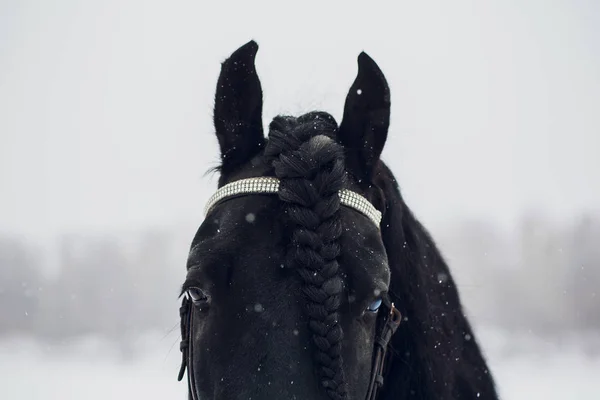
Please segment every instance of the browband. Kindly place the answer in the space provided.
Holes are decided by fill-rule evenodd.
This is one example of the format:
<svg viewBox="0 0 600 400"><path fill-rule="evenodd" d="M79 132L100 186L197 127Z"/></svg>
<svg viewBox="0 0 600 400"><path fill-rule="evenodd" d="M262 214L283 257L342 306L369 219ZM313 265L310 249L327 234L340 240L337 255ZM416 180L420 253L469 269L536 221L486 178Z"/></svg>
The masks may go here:
<svg viewBox="0 0 600 400"><path fill-rule="evenodd" d="M217 203L228 198L249 194L277 194L279 190L279 179L272 177L259 177L238 180L225 185L216 191L209 199L205 209L205 214L208 214ZM355 192L345 189L338 191L340 198L341 204L358 211L368 217L379 228L381 223L382 215L365 197Z"/></svg>

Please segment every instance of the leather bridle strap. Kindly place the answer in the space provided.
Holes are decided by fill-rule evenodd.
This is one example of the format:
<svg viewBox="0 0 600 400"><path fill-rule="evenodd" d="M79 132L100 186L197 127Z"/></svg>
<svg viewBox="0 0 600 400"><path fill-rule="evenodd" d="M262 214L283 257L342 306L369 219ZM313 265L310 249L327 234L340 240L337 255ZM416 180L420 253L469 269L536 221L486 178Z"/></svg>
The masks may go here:
<svg viewBox="0 0 600 400"><path fill-rule="evenodd" d="M182 380L187 366L188 372L188 396L189 400L199 400L196 395L194 380L195 378L192 371L193 349L192 327L193 321L193 305L191 300L185 295L180 309L181 327L181 335L180 350L182 353L182 361L178 377L178 381Z"/></svg>
<svg viewBox="0 0 600 400"><path fill-rule="evenodd" d="M375 339L375 348L371 376L368 389L367 391L366 400L375 400L379 390L383 385L384 379L384 369L386 361L388 348L391 338L399 326L402 318L400 311L396 309L393 303L389 303L389 313L386 313L383 322L382 327Z"/></svg>

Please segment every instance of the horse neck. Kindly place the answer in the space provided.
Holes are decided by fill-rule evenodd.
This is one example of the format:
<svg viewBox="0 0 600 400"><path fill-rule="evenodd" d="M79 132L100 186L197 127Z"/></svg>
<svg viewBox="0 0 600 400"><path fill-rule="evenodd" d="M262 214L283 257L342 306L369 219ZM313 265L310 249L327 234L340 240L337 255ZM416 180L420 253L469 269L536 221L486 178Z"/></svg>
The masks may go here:
<svg viewBox="0 0 600 400"><path fill-rule="evenodd" d="M384 189L386 208L382 225L382 234L392 274L390 289L391 297L405 318L392 342L392 357L387 381L391 384L382 394L382 399L449 399L459 396L474 397L477 392L489 394L489 398L495 398L492 379L464 312L457 289L447 264L430 234L403 201L398 187L391 178ZM462 386L456 382L466 382ZM466 335L471 340L465 341Z"/></svg>

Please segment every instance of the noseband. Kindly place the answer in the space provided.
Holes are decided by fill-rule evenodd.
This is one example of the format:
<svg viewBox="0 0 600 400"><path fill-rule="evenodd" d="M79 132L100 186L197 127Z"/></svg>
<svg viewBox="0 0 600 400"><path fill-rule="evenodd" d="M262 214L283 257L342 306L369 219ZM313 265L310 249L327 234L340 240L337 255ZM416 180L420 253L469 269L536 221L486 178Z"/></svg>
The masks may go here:
<svg viewBox="0 0 600 400"><path fill-rule="evenodd" d="M401 314L389 300L386 296L378 312L384 314L383 318L378 327L374 343L374 349L370 380L365 400L375 400L379 390L383 385L384 379L384 368L387 357L387 352L391 338L396 331L401 321ZM181 327L181 335L180 350L182 354L182 361L177 381L181 381L187 367L188 374L189 400L201 400L196 392L195 377L192 370L193 362L194 343L192 330L194 313L192 302L185 293L180 309ZM209 213L215 205L225 200L250 194L277 194L279 190L279 180L271 177L261 177L238 180L222 187L210 198L205 208L205 214ZM339 191L340 201L342 205L358 211L369 218L376 226L380 227L382 215L367 199L355 192L345 189Z"/></svg>

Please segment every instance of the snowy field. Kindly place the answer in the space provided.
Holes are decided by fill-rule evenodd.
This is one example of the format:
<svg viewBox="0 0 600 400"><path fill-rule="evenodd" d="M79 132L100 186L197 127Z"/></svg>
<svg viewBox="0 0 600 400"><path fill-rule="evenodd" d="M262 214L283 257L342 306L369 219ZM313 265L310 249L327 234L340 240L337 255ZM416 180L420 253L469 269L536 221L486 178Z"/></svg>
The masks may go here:
<svg viewBox="0 0 600 400"><path fill-rule="evenodd" d="M179 359L179 353L176 332L165 337L149 335L135 344L136 357L128 359L121 357L112 348L94 340L81 341L64 346L49 347L16 340L6 340L0 343L0 399L5 400L59 400L81 399L98 400L132 398L157 399L186 399L186 383L176 381ZM518 337L490 331L484 333L481 337L503 398L507 400L530 400L534 399L559 400L600 399L600 351L596 350L595 355L589 353L598 348L597 343L590 345L590 340L572 339L560 345L552 344L530 337ZM588 343L588 351L580 344L584 342Z"/></svg>

